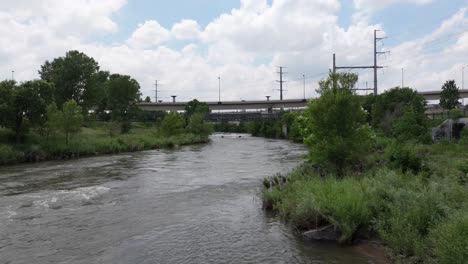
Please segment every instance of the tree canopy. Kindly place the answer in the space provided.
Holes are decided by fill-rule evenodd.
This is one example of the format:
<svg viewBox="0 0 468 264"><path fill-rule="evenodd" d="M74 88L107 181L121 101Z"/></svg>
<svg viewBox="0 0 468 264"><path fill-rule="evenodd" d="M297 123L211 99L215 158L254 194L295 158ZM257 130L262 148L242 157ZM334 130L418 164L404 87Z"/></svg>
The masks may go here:
<svg viewBox="0 0 468 264"><path fill-rule="evenodd" d="M310 155L311 159L325 168L333 170L338 176L343 176L347 168L357 165L366 153L370 145L370 129L366 122L366 112L362 109L359 97L350 90L349 75L331 74L328 79L320 82L321 97L317 99L310 101L300 121L302 127L301 129L306 144L310 146Z"/></svg>
<svg viewBox="0 0 468 264"><path fill-rule="evenodd" d="M16 143L21 143L21 138L28 129L27 124L41 125L45 123L45 119L46 109L49 104L53 102L54 96L53 98L54 89L53 85L47 82L38 80L24 82L18 85L15 81L6 81L0 82L0 125L11 128L14 130L16 137Z"/></svg>
<svg viewBox="0 0 468 264"><path fill-rule="evenodd" d="M445 83L442 87L442 91L440 95L441 96L440 101L440 106L445 109L450 110L454 109L455 108L460 105L459 98L460 100L459 90L454 80L450 80L445 82Z"/></svg>
<svg viewBox="0 0 468 264"><path fill-rule="evenodd" d="M74 50L66 53L65 57L59 57L50 62L46 61L41 67L39 74L42 80L49 82L54 83L56 88L55 93L55 99L59 109L67 101L73 99L80 105L88 108L92 103L93 94L95 93L98 86L93 86L93 76L99 72L99 65L94 59L78 51Z"/></svg>
<svg viewBox="0 0 468 264"><path fill-rule="evenodd" d="M107 97L107 110L110 110L112 113L112 119L116 121L124 121L132 111L136 110L136 104L140 99L141 95L140 90L140 86L138 82L130 77L131 76L116 74L111 74L109 79L106 83Z"/></svg>

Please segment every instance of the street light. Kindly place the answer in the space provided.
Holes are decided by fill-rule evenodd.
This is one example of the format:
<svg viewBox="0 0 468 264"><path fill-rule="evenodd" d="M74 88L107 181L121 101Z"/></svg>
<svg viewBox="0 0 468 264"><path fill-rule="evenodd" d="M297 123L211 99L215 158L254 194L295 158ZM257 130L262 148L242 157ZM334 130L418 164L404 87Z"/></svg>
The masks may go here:
<svg viewBox="0 0 468 264"><path fill-rule="evenodd" d="M14 72L16 71L12 70L12 80L14 80Z"/></svg>
<svg viewBox="0 0 468 264"><path fill-rule="evenodd" d="M221 102L220 94L221 82L221 77L218 77L219 85L219 95L218 102Z"/></svg>

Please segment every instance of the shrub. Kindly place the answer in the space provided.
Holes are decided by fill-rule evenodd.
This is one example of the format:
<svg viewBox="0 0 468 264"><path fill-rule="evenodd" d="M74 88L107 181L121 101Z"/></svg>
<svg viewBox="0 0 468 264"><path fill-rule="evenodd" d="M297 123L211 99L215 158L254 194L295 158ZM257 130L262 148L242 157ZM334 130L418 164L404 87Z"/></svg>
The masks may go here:
<svg viewBox="0 0 468 264"><path fill-rule="evenodd" d="M446 221L435 228L431 234L431 240L434 248L434 252L440 264L459 264L466 263L468 259L468 213L466 212L455 214Z"/></svg>
<svg viewBox="0 0 468 264"><path fill-rule="evenodd" d="M414 145L403 145L395 143L388 147L387 152L387 156L389 161L392 166L396 168L401 169L404 173L409 172L416 174L420 172L424 169L424 158L422 154L418 152Z"/></svg>
<svg viewBox="0 0 468 264"><path fill-rule="evenodd" d="M168 136L180 134L184 132L185 123L184 118L180 115L176 113L171 113L166 116L162 122L161 127L161 131L163 135Z"/></svg>
<svg viewBox="0 0 468 264"><path fill-rule="evenodd" d="M366 114L361 105L360 98L354 94L351 90L340 87L333 87L331 88L322 88L321 97L317 99L310 101L303 115L305 120L301 122L303 124L302 133L304 136L304 141L309 147L310 159L320 165L335 173L340 177L344 176L346 170L358 167L369 151L371 144L371 137L372 133L366 121ZM339 78L339 75L332 74L328 79ZM329 82L329 80L320 83L321 85Z"/></svg>
<svg viewBox="0 0 468 264"><path fill-rule="evenodd" d="M22 157L21 153L17 151L11 146L0 144L0 165L2 165L14 163L19 161L23 158Z"/></svg>

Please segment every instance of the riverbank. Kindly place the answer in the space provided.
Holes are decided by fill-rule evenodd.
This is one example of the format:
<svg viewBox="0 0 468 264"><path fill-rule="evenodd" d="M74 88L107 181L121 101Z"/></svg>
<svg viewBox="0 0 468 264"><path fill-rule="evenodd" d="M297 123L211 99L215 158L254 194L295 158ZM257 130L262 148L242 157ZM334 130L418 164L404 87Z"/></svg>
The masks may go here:
<svg viewBox="0 0 468 264"><path fill-rule="evenodd" d="M163 136L159 129L155 127L146 127L142 125L137 125L127 134L121 134L108 126L102 124L91 127L85 127L81 128L81 132L67 144L63 136L59 135L50 135L47 137L41 136L35 131L30 132L22 145L9 144L13 135L7 130L0 130L0 165L8 165L20 163L37 162L43 161L69 159L87 156L103 155L146 150L166 148L170 148L177 146L204 143L210 142L208 136L203 136L190 133L183 133L170 136Z"/></svg>
<svg viewBox="0 0 468 264"><path fill-rule="evenodd" d="M389 255L395 262L414 263L463 263L467 260L468 234L468 148L463 145L446 143L430 145L410 145L398 150L391 146L384 146L370 158L369 164L376 164L358 175L346 176L341 179L330 176L323 177L316 167L308 163L304 164L285 176L271 178L264 181L263 198L265 209L277 212L295 228L307 237L313 239L337 240L339 243L352 244L362 240L377 239L392 251ZM328 225L328 229L320 230Z"/></svg>

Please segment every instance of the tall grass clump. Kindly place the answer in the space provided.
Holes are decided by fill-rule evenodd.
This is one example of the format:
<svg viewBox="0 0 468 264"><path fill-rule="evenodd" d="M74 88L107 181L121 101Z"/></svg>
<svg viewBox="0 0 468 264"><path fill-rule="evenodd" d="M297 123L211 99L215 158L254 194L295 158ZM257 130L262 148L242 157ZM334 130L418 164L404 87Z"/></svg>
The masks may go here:
<svg viewBox="0 0 468 264"><path fill-rule="evenodd" d="M433 248L433 252L440 264L460 264L467 263L468 259L468 212L456 213L445 222L434 228L430 235Z"/></svg>

